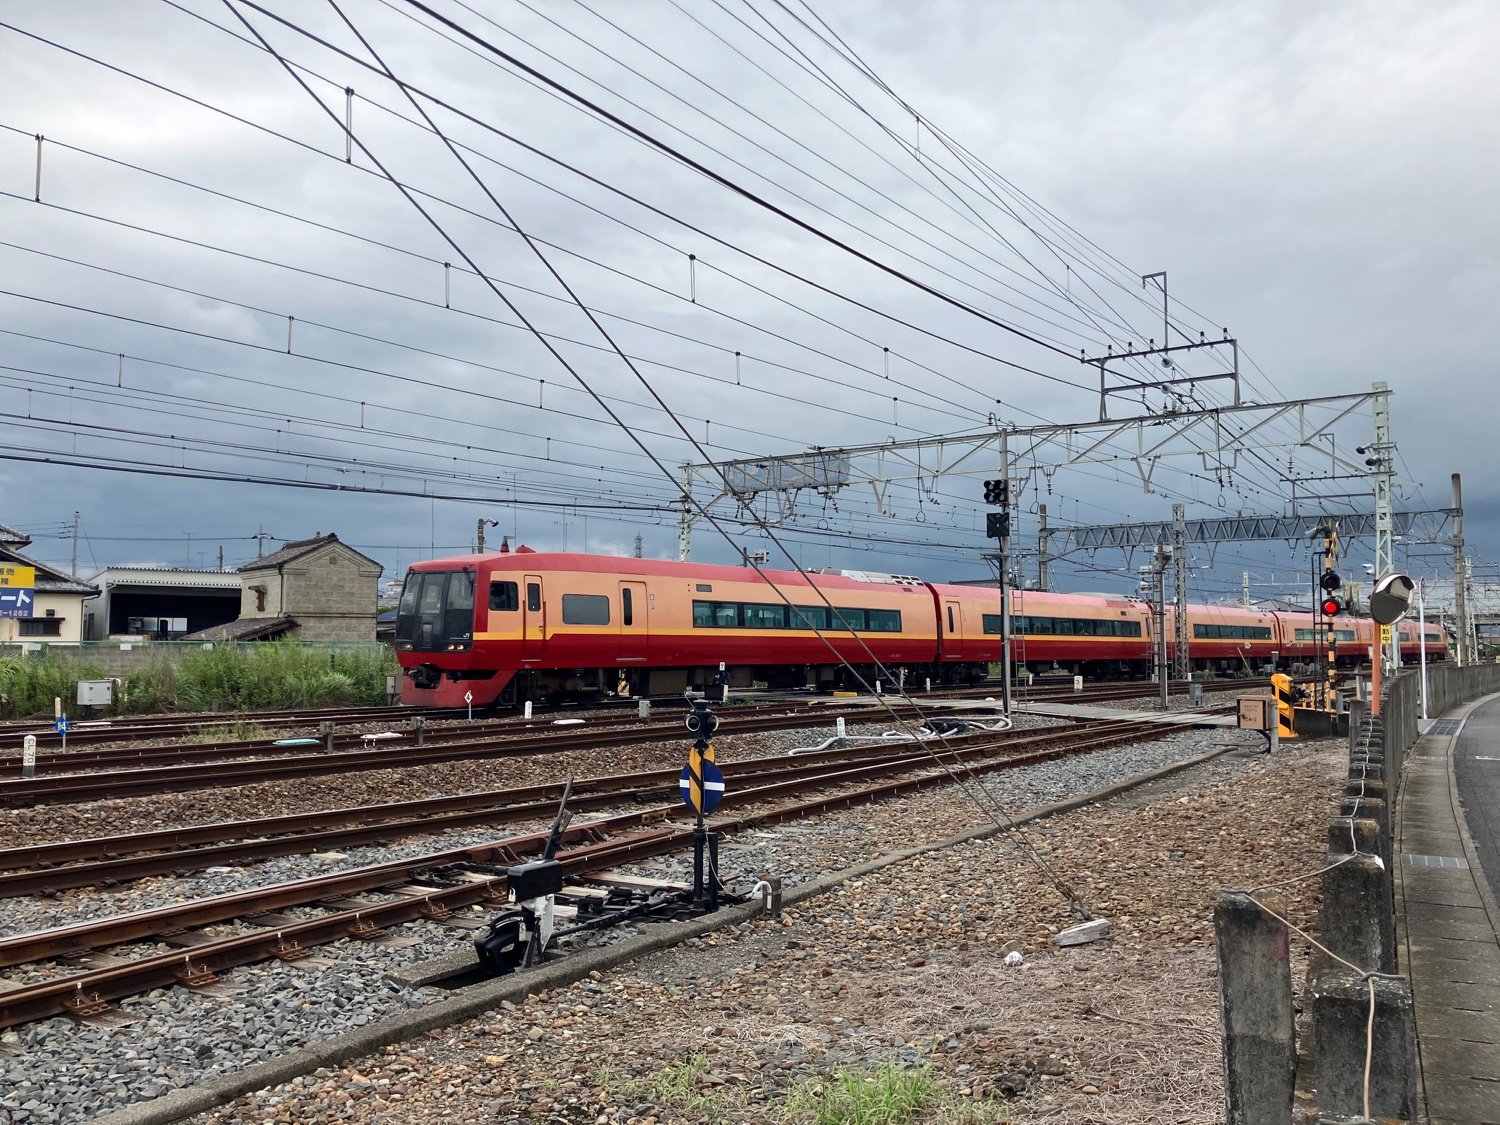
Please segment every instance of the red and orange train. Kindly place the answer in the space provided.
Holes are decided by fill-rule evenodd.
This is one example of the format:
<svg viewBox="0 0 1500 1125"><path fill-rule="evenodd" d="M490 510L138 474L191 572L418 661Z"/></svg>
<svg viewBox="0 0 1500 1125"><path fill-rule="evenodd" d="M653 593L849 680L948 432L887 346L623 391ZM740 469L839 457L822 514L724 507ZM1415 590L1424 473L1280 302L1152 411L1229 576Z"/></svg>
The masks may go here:
<svg viewBox="0 0 1500 1125"><path fill-rule="evenodd" d="M439 707L589 698L607 694L660 695L708 685L723 665L730 687L853 687L852 664L869 683L877 678L876 662L908 683L978 683L1001 656L999 593L992 588L934 584L916 578L850 571L803 574L692 563L517 550L419 562L408 572L398 612L396 650L406 677L402 698L411 705ZM1015 591L1012 606L1012 657L1016 667L1039 673L1058 669L1096 679L1150 675L1154 629L1148 605L1133 598ZM1194 669L1227 673L1314 663L1326 641L1310 615L1210 605L1189 606L1189 655ZM1340 666L1367 663L1374 630L1369 619L1339 618L1335 628ZM1446 660L1448 648L1442 629L1427 625L1427 659ZM1403 660L1418 658L1417 626L1403 622L1400 626ZM1169 607L1166 628L1170 649L1176 623Z"/></svg>

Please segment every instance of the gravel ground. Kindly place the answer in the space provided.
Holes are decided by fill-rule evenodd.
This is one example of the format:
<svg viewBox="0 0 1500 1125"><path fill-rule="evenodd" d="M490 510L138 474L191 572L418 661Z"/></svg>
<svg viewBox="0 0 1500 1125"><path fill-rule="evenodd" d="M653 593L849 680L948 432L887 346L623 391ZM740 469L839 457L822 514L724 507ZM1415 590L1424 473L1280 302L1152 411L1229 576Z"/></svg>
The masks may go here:
<svg viewBox="0 0 1500 1125"><path fill-rule="evenodd" d="M963 845L882 870L785 913L692 942L336 1069L322 1071L193 1119L194 1125L264 1122L748 1122L809 1121L818 1080L837 1074L865 1074L885 1064L926 1069L933 1091L915 1122L1203 1123L1222 1120L1211 907L1220 887L1269 884L1315 868L1345 762L1341 742L1302 743L1272 760L1257 754L1232 755L1137 794L1035 826L1025 835L1057 876L1115 926L1110 941L1057 950L1048 938L1076 920L1056 887L1005 837ZM865 859L872 830L889 847L945 835L976 819L950 792L884 806L878 825L842 816L774 832L777 868L827 866L834 855ZM1293 917L1307 923L1316 912L1316 880L1292 887ZM1023 953L1019 967L1002 963L1011 949ZM1025 804L1023 782L1008 795Z"/></svg>
<svg viewBox="0 0 1500 1125"><path fill-rule="evenodd" d="M1193 785L1250 785L1250 793L1164 802L1167 835L1212 812L1212 836L1157 847L1151 861L1125 860L1159 831L1156 818L1114 811L1087 815L1137 818L1085 843L1080 816L1026 834L1121 934L1113 943L1054 957L1046 953L1048 935L1067 921L1057 896L1003 843L986 843L903 866L788 913L780 923L759 923L667 954L423 1044L364 1064L277 1092L216 1121L673 1121L770 1119L795 1085L841 1066L930 1062L943 1098L974 1102L1015 1087L1014 1109L1074 1071L1044 1077L1038 1067L1058 1065L1006 1031L1015 1013L990 1013L992 984L1008 996L1027 981L1050 994L1045 975L1104 957L1120 965L1088 982L1180 976L1205 997L1214 1046L1208 1077L1218 1082L1207 903L1221 883L1268 881L1297 869L1305 857L1276 828L1276 852L1259 845L1253 815L1245 833L1219 833L1220 807L1241 809L1262 784L1272 770L1296 791L1278 807L1288 825L1305 820L1309 848L1317 842L1339 768L1338 758L1308 744L1276 760L1236 753L1192 772ZM338 943L298 966L254 966L225 974L228 995L213 997L174 988L120 1004L134 1022L111 1030L54 1019L0 1035L0 1082L0 1123L87 1121L105 1110L270 1057L284 1047L321 1039L435 997L381 981L379 969L421 961L462 946L472 934L455 926L421 923L401 928L394 944ZM791 885L897 847L949 836L983 819L971 797L946 789L727 840L720 859L727 881L744 889L758 871L778 873ZM1155 742L982 779L989 797L1011 812L1056 800L1221 744L1254 745L1238 732L1183 732ZM15 930L111 912L392 858L393 848L350 851L348 861L295 857L249 868L36 904L11 903ZM1137 883L1158 865L1199 900L1160 908L1141 886L1122 899L1104 869ZM817 741L795 732L719 743L721 759ZM925 1016L947 1039L920 1034L896 998L907 979L934 1007ZM411 795L425 766L364 789L370 800ZM670 1069L702 1051L707 1062L682 1099L671 1094ZM273 810L238 790L221 794L220 817ZM465 762L432 779L447 792L473 787ZM1028 954L1021 970L999 970L997 955L1013 940ZM167 824L175 817L156 800L114 803L106 818L142 805ZM277 799L316 808L329 802L274 782ZM683 861L666 860L637 871L682 879ZM558 759L512 763L554 777ZM675 765L683 748L644 751ZM612 770L640 767L607 750ZM442 845L430 840L400 845L420 853ZM1133 1001L1115 1013L1136 1020L1143 1010ZM994 1051L1015 1065L997 1074ZM890 1010L872 1000L889 986ZM29 810L81 816L86 810ZM197 793L167 803L202 801Z"/></svg>

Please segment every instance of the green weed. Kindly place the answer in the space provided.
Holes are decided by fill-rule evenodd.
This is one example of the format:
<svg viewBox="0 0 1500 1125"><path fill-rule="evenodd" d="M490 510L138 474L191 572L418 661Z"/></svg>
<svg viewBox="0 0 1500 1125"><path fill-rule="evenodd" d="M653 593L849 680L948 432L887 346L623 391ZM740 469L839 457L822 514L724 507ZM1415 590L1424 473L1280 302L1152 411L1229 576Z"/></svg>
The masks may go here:
<svg viewBox="0 0 1500 1125"><path fill-rule="evenodd" d="M794 1120L812 1122L816 1125L908 1125L921 1119L918 1115L931 1106L938 1091L929 1067L910 1069L889 1061L872 1071L839 1069L830 1076L812 1080L796 1088L788 1098L787 1108Z"/></svg>
<svg viewBox="0 0 1500 1125"><path fill-rule="evenodd" d="M891 1060L872 1070L865 1068L850 1070L841 1068L829 1076L813 1079L793 1089L786 1100L784 1118L799 1125L1003 1125L1011 1120L1003 1105L989 1099L975 1100L939 1088L929 1065L911 1069Z"/></svg>
<svg viewBox="0 0 1500 1125"><path fill-rule="evenodd" d="M712 1116L721 1112L722 1098L716 1093L706 1093L699 1090L697 1081L708 1069L710 1063L706 1054L697 1053L682 1063L663 1066L653 1076L627 1083L627 1088L632 1095L656 1104L669 1105Z"/></svg>
<svg viewBox="0 0 1500 1125"><path fill-rule="evenodd" d="M273 732L269 727L240 717L230 723L207 725L195 728L189 734L188 741L195 744L217 744L227 742L256 741L270 741L273 737Z"/></svg>

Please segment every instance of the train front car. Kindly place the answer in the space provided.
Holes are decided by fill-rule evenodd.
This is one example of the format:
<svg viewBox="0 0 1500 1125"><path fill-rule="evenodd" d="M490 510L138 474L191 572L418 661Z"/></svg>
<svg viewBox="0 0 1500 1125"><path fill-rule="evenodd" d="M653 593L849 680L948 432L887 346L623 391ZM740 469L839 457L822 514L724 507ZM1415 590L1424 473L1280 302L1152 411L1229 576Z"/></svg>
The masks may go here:
<svg viewBox="0 0 1500 1125"><path fill-rule="evenodd" d="M729 687L854 687L880 678L877 662L895 679L902 669L919 676L940 676L934 595L919 579L859 572L825 573L763 572L774 588L752 570L736 567L575 554L538 553L522 550L419 563L411 570L398 614L397 649L405 673L404 702L423 707L481 706L582 701L608 696L668 695L714 683L722 664Z"/></svg>
<svg viewBox="0 0 1500 1125"><path fill-rule="evenodd" d="M406 678L401 694L403 702L412 706L442 708L465 707L467 694L476 708L493 704L512 676L516 667L502 668L499 654L476 637L476 597L485 556L466 556L418 563L408 571L399 604L395 637L398 661Z"/></svg>

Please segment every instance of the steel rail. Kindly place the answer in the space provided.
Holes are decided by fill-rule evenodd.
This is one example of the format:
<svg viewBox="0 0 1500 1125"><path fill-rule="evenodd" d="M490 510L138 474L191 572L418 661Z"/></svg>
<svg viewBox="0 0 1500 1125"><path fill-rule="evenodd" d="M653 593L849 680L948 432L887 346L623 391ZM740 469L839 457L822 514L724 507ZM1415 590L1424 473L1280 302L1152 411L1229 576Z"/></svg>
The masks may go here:
<svg viewBox="0 0 1500 1125"><path fill-rule="evenodd" d="M213 866L369 844L548 815L555 807L562 785L553 783L509 789L157 831L0 850L0 898L51 894L81 886L111 885L156 875L181 873ZM781 754L721 764L724 774L739 784L759 784L771 778L816 776L831 764L854 759L866 764L906 760L930 762L934 743L892 740L888 743L799 755L793 760ZM676 782L680 771L674 768L602 776L573 781L570 806L578 811L635 801L659 800ZM1056 727L992 736L982 742L986 750L1022 747L1057 737ZM952 744L964 749L985 737L979 733L961 736Z"/></svg>
<svg viewBox="0 0 1500 1125"><path fill-rule="evenodd" d="M196 944L184 951L148 957L0 993L0 1028L66 1012L86 1016L111 999L171 983L210 984L215 971L271 956L295 960L311 945L348 936L370 936L383 927L422 916L440 918L457 906L503 900L504 876L473 871L472 864L516 863L543 847L547 834L539 832L326 876L0 940L0 966L70 955L235 918L249 918L275 910L387 888L401 889L396 899L382 903L360 901L329 916L289 923L282 919L252 933ZM579 872L653 856L684 846L692 837L692 824L653 828L626 839L607 839L609 833L654 823L683 810L674 804L612 817L567 829L563 840L577 845L558 854L568 871ZM1138 723L1121 723L1112 730L1066 728L1054 747L967 764L968 750L940 755L974 774L1020 767L1125 742L1166 735L1167 727L1142 732ZM713 829L730 833L834 807L877 799L952 780L946 769L731 818L714 818ZM730 794L726 799L746 805L816 786L855 784L894 770L888 763L859 765L811 779L784 780Z"/></svg>
<svg viewBox="0 0 1500 1125"><path fill-rule="evenodd" d="M680 722L612 729L572 728L501 739L487 738L372 750L319 752L284 757L143 768L110 773L86 773L0 780L0 806L25 806L69 801L75 802L206 788L217 788L270 780L431 764L467 759L544 754L568 750L623 746L680 737ZM920 709L897 704L894 717L888 710L876 711L867 706L809 713L803 712L745 718L723 716L717 737L827 725L839 717L854 719L869 717L871 722L918 717Z"/></svg>

